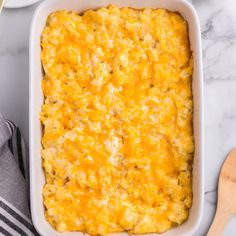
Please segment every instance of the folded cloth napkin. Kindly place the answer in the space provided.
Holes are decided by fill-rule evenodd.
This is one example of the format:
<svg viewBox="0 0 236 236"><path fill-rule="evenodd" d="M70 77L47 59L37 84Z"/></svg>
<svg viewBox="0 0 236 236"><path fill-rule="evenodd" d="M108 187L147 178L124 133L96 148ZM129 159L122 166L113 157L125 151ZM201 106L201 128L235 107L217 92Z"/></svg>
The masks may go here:
<svg viewBox="0 0 236 236"><path fill-rule="evenodd" d="M9 236L25 236L38 235L33 226L30 216L28 196L27 191L28 183L28 163L26 157L24 142L19 129L16 125L9 121L4 119L0 113L0 235Z"/></svg>

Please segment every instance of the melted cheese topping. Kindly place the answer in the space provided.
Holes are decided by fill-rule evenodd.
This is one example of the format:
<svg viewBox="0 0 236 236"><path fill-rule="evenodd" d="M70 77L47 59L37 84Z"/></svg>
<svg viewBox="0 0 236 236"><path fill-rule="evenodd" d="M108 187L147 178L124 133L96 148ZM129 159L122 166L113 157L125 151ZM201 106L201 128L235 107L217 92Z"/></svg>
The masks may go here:
<svg viewBox="0 0 236 236"><path fill-rule="evenodd" d="M50 15L42 34L42 50L41 57L45 75L42 85L45 100L40 117L44 128L42 143L42 155L46 181L43 191L46 218L53 227L60 232L69 231L80 231L95 235L102 235L112 232L128 231L133 234L140 233L163 232L182 223L187 219L192 200L191 170L194 147L192 125L192 112L193 106L191 86L192 70L192 63L188 37L187 22L178 14L162 9L150 9L138 10L111 6L94 11L89 9L82 16L73 12L59 11Z"/></svg>

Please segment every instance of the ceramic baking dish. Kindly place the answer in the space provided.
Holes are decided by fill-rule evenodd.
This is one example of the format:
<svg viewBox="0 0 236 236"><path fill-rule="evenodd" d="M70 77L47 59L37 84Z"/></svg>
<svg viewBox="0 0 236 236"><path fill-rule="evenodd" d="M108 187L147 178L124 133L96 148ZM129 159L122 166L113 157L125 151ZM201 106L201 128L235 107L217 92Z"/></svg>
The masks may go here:
<svg viewBox="0 0 236 236"><path fill-rule="evenodd" d="M62 236L83 235L79 232L67 233L58 233L46 222L44 215L44 209L42 195L42 189L45 182L43 169L42 169L40 152L41 148L41 144L42 128L39 119L39 115L43 101L43 95L41 87L41 81L43 77L42 69L40 59L40 36L46 22L47 16L52 12L64 9L78 12L82 12L87 9L94 9L107 6L111 3L121 7L128 6L136 8L142 8L146 7L157 8L165 8L170 10L179 12L187 20L189 28L189 33L191 48L193 52L194 63L193 84L192 82L194 105L194 127L195 151L193 169L193 203L188 220L182 225L162 234L164 236L183 236L190 235L195 231L199 224L201 218L203 207L203 171L203 146L204 142L203 127L203 87L202 66L200 29L198 17L193 7L186 0L150 0L148 1L136 0L48 0L45 1L37 8L33 18L31 29L30 44L30 112L29 116L30 124L30 176L31 198L31 207L33 222L38 232L44 236ZM127 234L127 233L118 233L113 235L122 236Z"/></svg>

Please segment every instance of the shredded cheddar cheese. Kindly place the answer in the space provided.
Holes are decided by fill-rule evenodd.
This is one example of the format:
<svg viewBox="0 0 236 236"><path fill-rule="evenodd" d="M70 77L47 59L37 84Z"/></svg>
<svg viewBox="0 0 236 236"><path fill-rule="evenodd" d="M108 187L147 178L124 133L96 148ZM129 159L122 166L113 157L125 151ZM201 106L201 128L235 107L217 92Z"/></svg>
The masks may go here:
<svg viewBox="0 0 236 236"><path fill-rule="evenodd" d="M192 116L193 104L191 87L192 73L192 62L188 36L187 24L181 15L162 9L147 9L139 10L111 6L95 10L89 10L80 15L74 12L60 11L51 14L43 31L41 43L42 49L41 57L45 75L42 86L45 99L40 116L43 125L42 150L43 167L45 171L46 181L43 192L46 219L58 232L79 231L95 235L105 235L109 233L127 231L133 234L154 233L162 233L173 227L181 224L187 219L192 200L192 184L191 171L194 148L192 124Z"/></svg>

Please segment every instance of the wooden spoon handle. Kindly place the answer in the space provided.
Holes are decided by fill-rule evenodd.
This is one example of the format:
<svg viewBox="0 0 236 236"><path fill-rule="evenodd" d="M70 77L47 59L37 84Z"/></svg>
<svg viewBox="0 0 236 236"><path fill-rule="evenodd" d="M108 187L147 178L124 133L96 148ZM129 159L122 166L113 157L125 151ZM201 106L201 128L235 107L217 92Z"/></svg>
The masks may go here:
<svg viewBox="0 0 236 236"><path fill-rule="evenodd" d="M4 3L5 0L0 0L0 13L1 13Z"/></svg>
<svg viewBox="0 0 236 236"><path fill-rule="evenodd" d="M223 236L223 233L225 226L228 222L232 215L230 211L221 207L220 208L218 207L212 224L208 232L207 236Z"/></svg>

